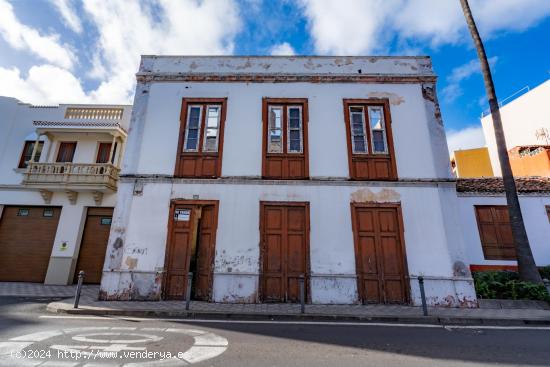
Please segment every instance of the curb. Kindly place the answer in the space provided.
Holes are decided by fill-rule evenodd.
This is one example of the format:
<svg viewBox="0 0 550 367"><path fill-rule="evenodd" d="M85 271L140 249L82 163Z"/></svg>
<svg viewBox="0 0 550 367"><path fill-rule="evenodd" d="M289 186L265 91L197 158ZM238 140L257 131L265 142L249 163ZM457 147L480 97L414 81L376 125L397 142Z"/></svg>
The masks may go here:
<svg viewBox="0 0 550 367"><path fill-rule="evenodd" d="M496 326L550 326L550 319L513 319L469 317L427 316L372 316L350 315L307 314L245 313L236 313L188 311L142 310L89 309L83 308L76 309L60 307L56 305L48 304L47 311L52 313L74 315L107 316L118 316L156 318L182 318L191 320L196 319L221 320L264 321L304 321L345 322L417 324L447 325Z"/></svg>

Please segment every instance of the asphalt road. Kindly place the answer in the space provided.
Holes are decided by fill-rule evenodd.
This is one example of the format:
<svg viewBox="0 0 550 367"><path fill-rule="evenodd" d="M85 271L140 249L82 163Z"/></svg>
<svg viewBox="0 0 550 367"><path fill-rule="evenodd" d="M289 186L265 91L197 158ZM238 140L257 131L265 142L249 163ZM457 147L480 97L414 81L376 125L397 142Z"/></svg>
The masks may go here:
<svg viewBox="0 0 550 367"><path fill-rule="evenodd" d="M167 320L57 315L46 312L45 307L50 300L13 297L0 297L0 366L39 365L43 366L120 365L129 364L154 366L164 357L163 365L232 366L244 367L271 366L478 366L504 365L546 366L550 364L550 327L522 328L484 327L486 328L398 325L261 322Z"/></svg>

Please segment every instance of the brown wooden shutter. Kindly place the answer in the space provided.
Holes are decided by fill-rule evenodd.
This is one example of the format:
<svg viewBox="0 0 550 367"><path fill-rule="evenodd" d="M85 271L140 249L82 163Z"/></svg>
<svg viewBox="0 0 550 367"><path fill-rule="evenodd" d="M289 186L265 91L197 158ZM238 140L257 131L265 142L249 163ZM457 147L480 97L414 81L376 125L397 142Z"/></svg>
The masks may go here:
<svg viewBox="0 0 550 367"><path fill-rule="evenodd" d="M395 180L398 178L396 165L391 124L390 105L388 99L344 99L344 111L348 150L349 175L352 180ZM368 113L368 106L375 106L383 108L387 150L387 154L373 154L373 143L370 128L370 123ZM364 108L364 115L368 148L368 153L354 153L352 146L352 132L350 124L350 107L361 106Z"/></svg>
<svg viewBox="0 0 550 367"><path fill-rule="evenodd" d="M485 259L490 260L515 260L517 259L508 210L508 206L476 206L475 208L480 238Z"/></svg>
<svg viewBox="0 0 550 367"><path fill-rule="evenodd" d="M182 102L182 108L180 118L180 129L178 149L176 161L175 174L176 177L196 178L216 178L221 176L225 122L226 114L227 98L185 98ZM220 112L219 125L217 130L218 138L216 151L204 151L204 141L207 130L206 114L208 106L213 106L215 105L220 106ZM189 105L196 106L200 106L202 111L199 123L199 127L200 136L197 137L196 151L186 151L184 146L185 142L186 126L188 118Z"/></svg>

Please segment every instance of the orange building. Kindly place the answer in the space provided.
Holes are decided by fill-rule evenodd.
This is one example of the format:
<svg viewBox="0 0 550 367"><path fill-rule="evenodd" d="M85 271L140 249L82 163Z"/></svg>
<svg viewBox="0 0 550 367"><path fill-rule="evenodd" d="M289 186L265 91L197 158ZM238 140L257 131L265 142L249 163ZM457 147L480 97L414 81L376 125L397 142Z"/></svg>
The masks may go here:
<svg viewBox="0 0 550 367"><path fill-rule="evenodd" d="M515 147L509 150L510 163L514 176L537 176L550 177L550 145L538 145L536 146L521 146Z"/></svg>
<svg viewBox="0 0 550 367"><path fill-rule="evenodd" d="M451 165L454 176L458 178L470 178L489 177L493 177L493 172L489 155L488 148L486 147L481 147L481 148L458 150L454 152L451 158Z"/></svg>

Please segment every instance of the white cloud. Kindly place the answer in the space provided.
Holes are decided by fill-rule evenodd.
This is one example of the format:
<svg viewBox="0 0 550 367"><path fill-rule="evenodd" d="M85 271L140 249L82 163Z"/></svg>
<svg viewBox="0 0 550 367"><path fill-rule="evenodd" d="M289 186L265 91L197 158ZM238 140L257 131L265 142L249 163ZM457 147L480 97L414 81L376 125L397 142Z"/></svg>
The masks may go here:
<svg viewBox="0 0 550 367"><path fill-rule="evenodd" d="M81 83L71 72L53 65L42 65L31 67L26 78L22 77L19 69L15 68L9 69L0 67L0 95L14 97L24 102L36 104L55 104L60 102L69 103L86 103L91 101L81 87Z"/></svg>
<svg viewBox="0 0 550 367"><path fill-rule="evenodd" d="M117 1L84 0L84 9L89 20L96 26L99 33L96 50L93 56L93 69L90 74L101 79L100 87L91 93L94 99L105 102L130 102L132 97L135 81L134 75L138 68L140 54L228 54L233 52L233 40L240 27L240 22L236 5L233 0L207 0L199 2L192 0L160 0L154 4L160 9L160 13L153 17L151 3L142 3L136 0Z"/></svg>
<svg viewBox="0 0 550 367"><path fill-rule="evenodd" d="M450 154L457 150L466 149L470 149L475 148L482 147L486 145L482 127L480 126L472 126L459 130L453 130L447 131L447 139L449 151Z"/></svg>
<svg viewBox="0 0 550 367"><path fill-rule="evenodd" d="M465 80L466 80L475 74L481 74L481 69L480 64L478 59L474 59L467 63L454 68L449 75L446 80L447 84L442 91L442 95L446 102L451 102L462 95L463 93L460 83ZM492 70L499 59L495 56L488 60Z"/></svg>
<svg viewBox="0 0 550 367"><path fill-rule="evenodd" d="M69 48L61 44L57 35L43 36L35 29L21 23L14 14L13 7L4 0L0 0L0 33L13 48L27 50L46 60L49 64L31 67L27 76L22 76L24 71L14 68L0 69L2 84L0 94L16 97L26 102L39 103L82 102L113 103L131 103L135 85L135 74L138 69L141 54L229 54L233 52L233 41L240 28L239 12L235 0L149 0L145 1L133 0L104 1L100 0L83 0L80 15L68 0L50 0L70 28L77 32L82 25L78 18L86 18L88 24L96 28L98 38L85 47L91 52L88 70L82 70L82 75L99 81L99 86L94 90L84 91L80 80L69 72L77 60Z"/></svg>
<svg viewBox="0 0 550 367"><path fill-rule="evenodd" d="M300 0L309 23L309 28L314 41L316 51L323 54L358 54L378 49L382 46L379 41L388 13L401 0L327 0L323 1L313 0Z"/></svg>
<svg viewBox="0 0 550 367"><path fill-rule="evenodd" d="M389 39L395 37L400 43L429 44L434 47L444 44L468 43L469 39L459 0L299 0L308 21L310 32L313 38L316 51L325 54L365 54L385 51ZM490 37L502 31L523 31L533 26L550 15L550 0L500 0L496 1L478 0L471 0L470 4L478 25L484 37Z"/></svg>
<svg viewBox="0 0 550 367"><path fill-rule="evenodd" d="M79 18L74 9L72 4L72 0L49 0L54 6L62 17L64 21L68 28L77 33L82 33L83 28Z"/></svg>
<svg viewBox="0 0 550 367"><path fill-rule="evenodd" d="M284 56L295 55L295 51L291 45L287 42L285 42L278 44L274 45L271 49L270 54L276 56Z"/></svg>
<svg viewBox="0 0 550 367"><path fill-rule="evenodd" d="M24 50L33 54L55 65L68 69L73 67L75 60L75 56L68 46L59 42L59 36L55 34L47 35L42 35L35 29L20 23L15 14L12 5L4 0L0 0L0 34L6 41L12 47L19 50Z"/></svg>

